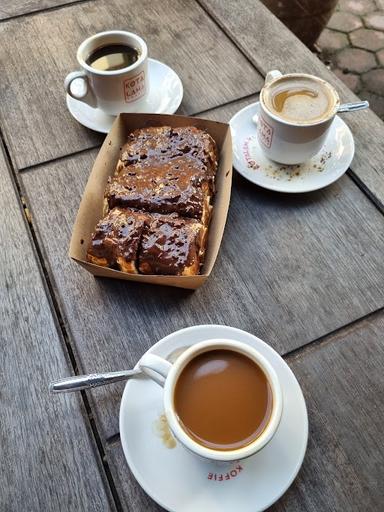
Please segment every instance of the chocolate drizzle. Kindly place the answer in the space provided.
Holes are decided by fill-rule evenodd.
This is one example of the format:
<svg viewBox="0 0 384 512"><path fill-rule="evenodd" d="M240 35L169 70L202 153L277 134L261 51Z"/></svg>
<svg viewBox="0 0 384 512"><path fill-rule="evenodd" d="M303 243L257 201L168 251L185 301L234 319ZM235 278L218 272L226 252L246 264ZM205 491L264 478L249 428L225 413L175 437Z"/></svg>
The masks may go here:
<svg viewBox="0 0 384 512"><path fill-rule="evenodd" d="M199 254L202 225L191 219L185 219L168 216L160 216L153 219L149 226L144 230L139 257L139 268L141 272L148 274L163 274L182 275L185 269L195 266L199 260Z"/></svg>
<svg viewBox="0 0 384 512"><path fill-rule="evenodd" d="M91 261L95 258L101 259L105 259L108 266L117 265L118 260L121 256L127 263L136 261L140 241L144 227L148 224L149 218L147 214L118 208L114 208L107 216L98 223L95 229L88 252L88 260Z"/></svg>
<svg viewBox="0 0 384 512"><path fill-rule="evenodd" d="M183 156L187 156L205 165L207 175L212 176L216 173L217 167L217 150L215 142L208 133L195 127L194 126L173 128L169 127L155 127L136 130L129 135L129 140L123 147L120 159L124 166L131 165L139 162L143 163L147 159L151 159L158 162L166 162L171 159Z"/></svg>
<svg viewBox="0 0 384 512"><path fill-rule="evenodd" d="M217 166L217 150L215 142L209 134L192 126L175 128L164 126L136 130L129 135L127 143L123 146L114 176L109 179L105 192L107 216L96 225L87 254L87 261L132 273L175 275L196 275L199 271L205 249L206 234L211 208L210 202L214 192L214 183Z"/></svg>
<svg viewBox="0 0 384 512"><path fill-rule="evenodd" d="M179 157L164 163L155 162L151 161L143 165L139 164L133 164L123 169L108 183L105 194L110 208L118 206L142 209L149 212L166 213L176 212L183 216L201 219L203 215L204 207L209 201L209 182L206 176L204 164L198 163L188 157Z"/></svg>

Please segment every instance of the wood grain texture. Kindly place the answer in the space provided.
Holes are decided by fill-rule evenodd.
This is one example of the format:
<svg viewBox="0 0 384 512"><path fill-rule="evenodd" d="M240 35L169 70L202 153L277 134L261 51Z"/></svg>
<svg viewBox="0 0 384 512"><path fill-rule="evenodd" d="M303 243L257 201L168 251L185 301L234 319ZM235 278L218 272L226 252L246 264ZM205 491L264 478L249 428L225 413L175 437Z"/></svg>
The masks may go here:
<svg viewBox="0 0 384 512"><path fill-rule="evenodd" d="M78 45L86 38L94 33L113 28L129 30L141 34L147 41L150 55L172 66L182 79L184 86L184 97L180 112L189 114L205 110L260 90L262 83L262 77L202 9L198 4L184 0L154 2L147 0L140 2L120 0L106 0L69 6L58 10L9 21L0 25L0 60L6 63L0 86L0 116L13 160L19 169L100 144L102 136L83 127L72 118L66 107L63 81L66 75L79 66L75 58Z"/></svg>
<svg viewBox="0 0 384 512"><path fill-rule="evenodd" d="M140 486L130 471L123 452L120 441L107 448L106 453L106 457L114 479L121 501L123 510L128 512L161 512L165 510L150 498Z"/></svg>
<svg viewBox="0 0 384 512"><path fill-rule="evenodd" d="M270 343L281 353L286 353L383 306L384 266L384 218L348 176L328 188L311 194L286 196L262 190L235 175L230 211L221 249L211 277L203 287L195 292L95 278L66 257L72 227L83 190L96 154L95 150L20 174L34 216L33 217L69 331L77 348L79 361L84 371L108 370L131 367L146 349L163 336L177 329L194 324L213 323L232 325L256 334ZM103 434L106 438L116 433L119 401L123 385L116 385L107 390L94 390L92 396L97 409ZM230 105L208 115L226 121L236 106Z"/></svg>
<svg viewBox="0 0 384 512"><path fill-rule="evenodd" d="M296 356L287 359L301 385L307 402L310 431L307 451L303 465L296 480L288 491L269 511L274 512L310 512L347 510L351 512L366 510L380 512L384 499L384 489L382 485L384 470L382 463L384 451L381 435L384 418L383 398L384 378L384 347L382 341L382 334L384 327L384 314L379 314L350 328L346 328L335 337L331 337L313 348L305 348ZM107 459L117 486L124 510L141 511L158 511L163 510L141 490L130 471L125 459L120 443L116 442L107 451Z"/></svg>
<svg viewBox="0 0 384 512"><path fill-rule="evenodd" d="M63 352L63 344L56 329L37 264L13 187L0 148L0 173L2 188L0 199L0 234L2 249L0 256L0 315L1 319L0 342L0 392L1 414L0 443L1 447L0 468L0 510L4 512L27 510L32 512L49 511L101 511L114 510L102 474L103 470L84 419L86 413L78 395L65 395L54 397L48 393L48 383L64 373L69 375L70 369Z"/></svg>
<svg viewBox="0 0 384 512"><path fill-rule="evenodd" d="M73 2L73 0L1 0L0 7L0 20L22 15L49 8L56 7L61 5L68 4Z"/></svg>
<svg viewBox="0 0 384 512"><path fill-rule="evenodd" d="M257 0L241 0L234 2L227 0L198 0L213 17L263 75L273 69L278 69L283 72L304 72L317 75L333 84L339 92L342 102L359 100L356 96L314 55L263 5ZM384 146L382 142L384 138L384 123L370 110L342 116L350 127L355 139L356 150L351 169L358 182L383 211L384 208Z"/></svg>
<svg viewBox="0 0 384 512"><path fill-rule="evenodd" d="M384 314L379 314L342 332L337 336L288 360L302 387L307 403L310 427L308 448L303 466L294 484L282 499L270 510L274 512L290 511L301 512L335 511L347 510L351 512L359 512L363 510L380 511L384 502L384 488L382 483L384 478L382 431L384 419L383 395L384 383L384 346L382 340L384 325Z"/></svg>

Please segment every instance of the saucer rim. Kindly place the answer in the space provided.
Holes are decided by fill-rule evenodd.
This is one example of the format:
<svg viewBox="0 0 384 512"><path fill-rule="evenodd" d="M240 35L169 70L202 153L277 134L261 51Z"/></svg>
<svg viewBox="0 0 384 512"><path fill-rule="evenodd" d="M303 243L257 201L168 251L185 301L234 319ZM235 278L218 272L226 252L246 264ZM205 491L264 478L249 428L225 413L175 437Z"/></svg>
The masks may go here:
<svg viewBox="0 0 384 512"><path fill-rule="evenodd" d="M296 465L287 484L278 495L272 498L264 508L258 509L258 512L262 512L266 510L280 499L288 490L296 478L303 463L307 449L308 444L309 432L308 411L304 395L299 382L290 367L278 352L267 343L251 333L235 327L228 326L221 324L198 324L200 325L191 326L177 330L165 336L149 348L145 353L152 353L156 348L165 343L171 338L186 332L193 331L197 329L202 330L207 328L212 329L224 329L235 335L238 333L254 338L257 342L262 344L279 358L292 378L296 381L304 409L304 413L303 417L304 423L303 445ZM126 456L129 450L126 437L121 434L123 431L123 410L127 399L129 380L124 388L121 400L119 412L119 425L120 439L126 464L137 482L147 495L159 505L169 512L178 512L177 509L172 509L161 500L146 484L141 474L137 469L135 464L127 461L132 459ZM135 366L135 369L139 368L139 360Z"/></svg>
<svg viewBox="0 0 384 512"><path fill-rule="evenodd" d="M240 162L233 152L233 166L240 175L252 183L262 188L276 192L292 194L301 194L320 190L334 183L346 173L350 166L354 157L355 151L355 144L353 135L349 127L339 115L335 115L335 120L337 119L345 130L350 140L351 150L346 164L340 167L341 170L329 180L324 183L304 189L288 189L281 185L268 185L254 180L243 171L244 164ZM232 133L232 124L234 120L246 111L259 106L260 101L257 101L244 107L232 116L229 122L231 129L231 135ZM232 134L233 147L235 144L235 138ZM240 163L239 167L235 164Z"/></svg>
<svg viewBox="0 0 384 512"><path fill-rule="evenodd" d="M172 111L168 111L156 112L159 114L173 114L177 111L181 104L184 96L184 89L182 81L180 77L177 73L172 67L165 63L157 59L148 58L148 64L158 64L163 67L168 68L172 72L179 83L179 96L178 101L175 102L175 107ZM79 116L75 116L70 106L70 102L84 103L72 97L67 93L66 96L66 103L67 109L72 117L76 121L83 126L91 130L96 132L106 134L110 132L111 126L107 131L103 128L97 127L99 128L95 129L96 123L91 126L89 123L84 124L84 120L80 120ZM113 123L117 116L118 115L113 115L104 113L101 109L97 108L93 110L99 110L106 116L111 117ZM140 112L131 112L134 114L140 114ZM87 106L91 109L93 107Z"/></svg>

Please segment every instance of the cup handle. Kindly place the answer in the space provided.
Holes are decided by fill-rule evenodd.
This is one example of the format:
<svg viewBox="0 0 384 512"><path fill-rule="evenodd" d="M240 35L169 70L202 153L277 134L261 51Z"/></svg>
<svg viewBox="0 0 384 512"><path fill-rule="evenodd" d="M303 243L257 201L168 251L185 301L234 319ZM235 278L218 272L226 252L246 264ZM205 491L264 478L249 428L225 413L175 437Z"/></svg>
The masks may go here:
<svg viewBox="0 0 384 512"><path fill-rule="evenodd" d="M139 367L144 373L158 384L163 387L166 379L169 372L172 367L172 364L166 360L156 355L152 354L145 354L139 362Z"/></svg>
<svg viewBox="0 0 384 512"><path fill-rule="evenodd" d="M265 78L265 84L267 84L271 82L273 80L282 76L282 74L280 71L276 70L273 70L268 72Z"/></svg>
<svg viewBox="0 0 384 512"><path fill-rule="evenodd" d="M255 109L255 113L252 117L253 124L254 123L257 127L259 120L259 105L257 105Z"/></svg>
<svg viewBox="0 0 384 512"><path fill-rule="evenodd" d="M77 100L85 103L94 108L97 108L97 100L93 91L90 85L88 77L84 71L75 71L70 73L69 73L65 79L64 84L67 93L73 98ZM84 94L80 95L76 95L72 92L71 87L72 82L76 79L81 79L84 84Z"/></svg>

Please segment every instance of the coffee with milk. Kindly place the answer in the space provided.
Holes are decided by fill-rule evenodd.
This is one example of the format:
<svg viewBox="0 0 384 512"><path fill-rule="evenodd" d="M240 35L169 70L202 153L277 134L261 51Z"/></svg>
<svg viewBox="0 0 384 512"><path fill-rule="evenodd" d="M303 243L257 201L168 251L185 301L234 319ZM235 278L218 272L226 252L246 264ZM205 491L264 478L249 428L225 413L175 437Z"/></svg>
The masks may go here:
<svg viewBox="0 0 384 512"><path fill-rule="evenodd" d="M313 77L296 75L295 77L291 75L274 81L263 90L263 98L266 108L273 114L281 119L290 123L299 124L311 124L323 121L333 115L337 100L330 86L322 80Z"/></svg>

